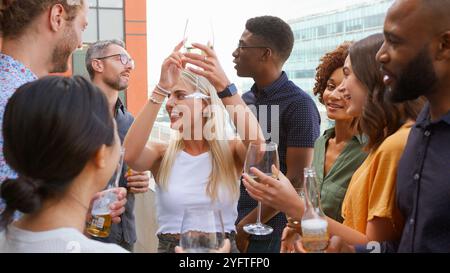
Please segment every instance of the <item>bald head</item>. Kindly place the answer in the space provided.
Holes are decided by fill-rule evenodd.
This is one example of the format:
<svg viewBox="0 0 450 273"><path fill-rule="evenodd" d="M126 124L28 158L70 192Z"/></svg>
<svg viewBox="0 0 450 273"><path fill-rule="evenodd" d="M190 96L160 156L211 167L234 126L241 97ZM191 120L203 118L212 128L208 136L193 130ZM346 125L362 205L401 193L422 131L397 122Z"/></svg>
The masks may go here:
<svg viewBox="0 0 450 273"><path fill-rule="evenodd" d="M413 0L420 2L420 10L424 11L426 17L430 18L430 23L433 27L433 31L440 32L446 31L450 31L450 0Z"/></svg>

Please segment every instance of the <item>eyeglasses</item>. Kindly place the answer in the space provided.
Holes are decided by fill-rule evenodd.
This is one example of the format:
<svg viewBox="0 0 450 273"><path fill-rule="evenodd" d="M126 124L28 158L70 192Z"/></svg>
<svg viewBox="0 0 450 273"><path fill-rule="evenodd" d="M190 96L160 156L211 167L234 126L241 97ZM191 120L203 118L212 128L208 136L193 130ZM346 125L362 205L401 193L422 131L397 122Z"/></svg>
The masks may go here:
<svg viewBox="0 0 450 273"><path fill-rule="evenodd" d="M99 60L100 60L113 57L120 56L120 60L123 65L126 65L130 63L130 64L133 68L135 67L135 63L133 59L128 57L126 54L120 53L122 54L115 54L103 57L95 58Z"/></svg>
<svg viewBox="0 0 450 273"><path fill-rule="evenodd" d="M237 47L238 49L253 48L269 48L271 47L265 46L256 46L244 45L238 44Z"/></svg>

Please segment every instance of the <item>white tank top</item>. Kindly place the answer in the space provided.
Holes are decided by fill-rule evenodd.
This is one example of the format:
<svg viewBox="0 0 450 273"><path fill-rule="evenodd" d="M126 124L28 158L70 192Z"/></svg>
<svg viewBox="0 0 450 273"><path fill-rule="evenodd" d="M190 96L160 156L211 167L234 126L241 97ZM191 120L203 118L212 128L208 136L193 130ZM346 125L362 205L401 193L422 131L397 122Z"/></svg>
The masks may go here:
<svg viewBox="0 0 450 273"><path fill-rule="evenodd" d="M206 192L207 186L212 169L212 163L211 156L209 152L204 153L197 156L193 156L181 150L177 155L175 161L171 170L171 174L169 178L167 190L162 189L160 186L156 185L156 201L157 215L159 227L157 233L180 233L184 211L186 208L197 207L209 207L221 210L225 232L235 231L235 222L238 216L237 209L237 198L233 198L227 188L223 187L219 190L218 199L213 203L211 199Z"/></svg>

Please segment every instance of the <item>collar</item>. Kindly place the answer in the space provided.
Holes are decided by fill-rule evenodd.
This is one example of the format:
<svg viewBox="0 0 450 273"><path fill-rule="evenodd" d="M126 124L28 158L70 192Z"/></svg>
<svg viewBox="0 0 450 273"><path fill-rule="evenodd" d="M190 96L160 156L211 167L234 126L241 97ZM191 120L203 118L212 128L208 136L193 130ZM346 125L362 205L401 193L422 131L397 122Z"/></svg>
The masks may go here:
<svg viewBox="0 0 450 273"><path fill-rule="evenodd" d="M282 70L281 76L275 81L270 85L260 90L257 89L256 83L252 86L250 91L255 94L259 93L258 92L258 90L261 94L263 93L266 95L268 95L272 93L277 92L285 83L289 81L289 80L286 73L283 71Z"/></svg>
<svg viewBox="0 0 450 273"><path fill-rule="evenodd" d="M116 116L118 112L120 109L122 113L125 114L125 108L120 98L121 97L119 97L116 102L115 108L115 112Z"/></svg>
<svg viewBox="0 0 450 273"><path fill-rule="evenodd" d="M418 117L416 121L415 127L421 128L425 128L431 124L436 124L442 122L444 122L450 125L450 111L446 114L441 117L436 121L432 122L430 120L430 107L429 103L426 103L426 104L421 112Z"/></svg>
<svg viewBox="0 0 450 273"><path fill-rule="evenodd" d="M38 77L28 68L21 62L8 55L4 54L0 52L0 67L2 64L10 65L18 71L20 71L26 75L28 81L29 79L30 81L38 79Z"/></svg>
<svg viewBox="0 0 450 273"><path fill-rule="evenodd" d="M367 137L361 134L357 134L352 137L352 140L356 140L358 142L362 145L366 144L367 142ZM335 127L332 127L332 128L325 130L323 135L326 136L327 139L331 138L335 133Z"/></svg>

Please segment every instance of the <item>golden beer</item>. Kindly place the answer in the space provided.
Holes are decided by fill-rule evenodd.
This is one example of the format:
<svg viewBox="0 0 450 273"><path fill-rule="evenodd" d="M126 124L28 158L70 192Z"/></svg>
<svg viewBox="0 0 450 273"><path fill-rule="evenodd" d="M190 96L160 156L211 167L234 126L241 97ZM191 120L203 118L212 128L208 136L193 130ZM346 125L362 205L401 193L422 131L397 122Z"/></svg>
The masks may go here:
<svg viewBox="0 0 450 273"><path fill-rule="evenodd" d="M328 225L327 221L323 219L309 219L301 221L302 231L302 242L304 249L308 252L323 252L327 247L329 242Z"/></svg>
<svg viewBox="0 0 450 273"><path fill-rule="evenodd" d="M104 238L109 236L111 230L112 218L109 212L106 214L98 214L92 215L92 219L88 228L87 227L87 232L92 236Z"/></svg>

